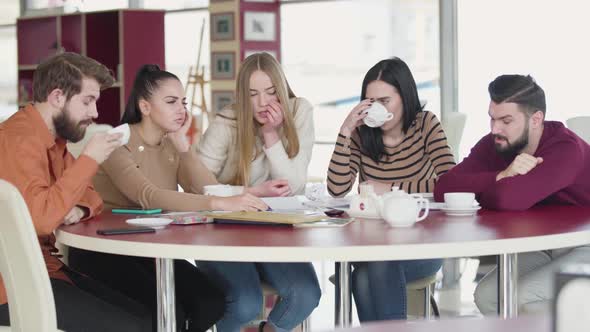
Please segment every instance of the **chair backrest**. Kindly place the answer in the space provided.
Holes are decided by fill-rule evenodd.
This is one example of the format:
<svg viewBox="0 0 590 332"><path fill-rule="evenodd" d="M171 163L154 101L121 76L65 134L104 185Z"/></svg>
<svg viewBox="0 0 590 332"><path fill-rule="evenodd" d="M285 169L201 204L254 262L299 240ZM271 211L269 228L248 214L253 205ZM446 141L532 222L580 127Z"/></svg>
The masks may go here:
<svg viewBox="0 0 590 332"><path fill-rule="evenodd" d="M566 120L567 127L583 139L590 144L590 116L580 116L576 117L570 118Z"/></svg>
<svg viewBox="0 0 590 332"><path fill-rule="evenodd" d="M17 188L5 181L0 179L0 270L8 296L11 327L11 331L50 331L57 331L56 311L53 294L47 270L28 208Z"/></svg>
<svg viewBox="0 0 590 332"><path fill-rule="evenodd" d="M87 127L85 135L83 139L77 143L73 143L69 142L67 145L68 150L76 159L80 155L83 149L86 145L90 138L92 138L96 133L100 132L104 132L109 130L113 128L113 127L107 124L97 124L93 123Z"/></svg>
<svg viewBox="0 0 590 332"><path fill-rule="evenodd" d="M442 125L446 135L448 144L450 146L456 162L460 162L459 157L460 144L466 120L466 114L457 112L448 112L443 115L442 120Z"/></svg>

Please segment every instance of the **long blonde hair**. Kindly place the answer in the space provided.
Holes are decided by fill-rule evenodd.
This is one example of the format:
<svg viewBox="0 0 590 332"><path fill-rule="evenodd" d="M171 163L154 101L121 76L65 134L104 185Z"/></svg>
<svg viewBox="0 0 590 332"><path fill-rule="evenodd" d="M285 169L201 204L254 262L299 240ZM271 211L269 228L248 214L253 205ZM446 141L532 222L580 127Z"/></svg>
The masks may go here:
<svg viewBox="0 0 590 332"><path fill-rule="evenodd" d="M236 85L236 103L233 108L236 112L237 121L238 168L231 184L249 186L249 176L251 163L262 151L255 149L256 136L259 135L260 125L254 118L254 112L249 92L250 88L250 77L256 71L260 70L269 76L275 88L279 102L284 112L284 117L282 127L280 131L281 141L290 159L294 157L299 153L299 140L294 121L294 113L296 109L295 104L292 110L289 106L289 99L296 97L289 85L280 64L269 54L264 52L252 54L243 61L238 74Z"/></svg>

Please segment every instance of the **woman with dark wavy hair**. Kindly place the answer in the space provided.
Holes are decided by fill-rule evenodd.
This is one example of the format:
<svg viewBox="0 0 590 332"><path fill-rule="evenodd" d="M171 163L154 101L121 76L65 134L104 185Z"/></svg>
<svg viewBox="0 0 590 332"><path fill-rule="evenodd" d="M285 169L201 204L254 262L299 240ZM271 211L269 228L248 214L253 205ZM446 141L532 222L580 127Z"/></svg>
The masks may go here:
<svg viewBox="0 0 590 332"><path fill-rule="evenodd" d="M328 191L334 197L342 197L352 189L358 175L359 183L372 185L376 193L380 194L391 191L392 187L397 187L409 193L429 193L433 192L437 178L456 164L439 121L433 113L423 110L412 73L404 61L398 58L381 60L368 71L362 83L361 102L354 107L342 125L328 171ZM360 322L379 320L402 319L407 318L406 301L406 283L435 274L443 263L441 259L427 260L370 262L361 262L353 264L352 287ZM375 103L381 103L392 116L379 127L372 128L363 123L369 109Z"/></svg>

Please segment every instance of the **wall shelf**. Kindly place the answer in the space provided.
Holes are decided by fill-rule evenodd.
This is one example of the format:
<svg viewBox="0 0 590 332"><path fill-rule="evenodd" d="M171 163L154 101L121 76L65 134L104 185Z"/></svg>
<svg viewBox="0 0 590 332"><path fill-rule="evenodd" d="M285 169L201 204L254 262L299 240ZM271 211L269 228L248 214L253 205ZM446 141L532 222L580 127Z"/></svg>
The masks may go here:
<svg viewBox="0 0 590 332"><path fill-rule="evenodd" d="M18 86L19 106L32 99L32 78L38 63L59 52L67 51L79 53L90 57L102 63L110 69L117 81L114 86L102 92L98 104L99 117L95 122L109 124L113 126L118 125L131 89L135 75L140 66L147 63L156 64L163 68L165 67L164 21L164 10L141 10L126 9L118 10L50 16L18 18L17 23L18 77Z"/></svg>

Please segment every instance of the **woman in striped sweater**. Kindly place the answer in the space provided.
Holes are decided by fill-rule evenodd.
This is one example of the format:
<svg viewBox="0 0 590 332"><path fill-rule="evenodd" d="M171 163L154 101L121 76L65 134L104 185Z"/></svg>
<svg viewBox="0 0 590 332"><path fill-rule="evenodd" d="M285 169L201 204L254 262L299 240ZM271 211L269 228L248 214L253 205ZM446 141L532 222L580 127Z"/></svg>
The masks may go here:
<svg viewBox="0 0 590 332"><path fill-rule="evenodd" d="M391 190L394 185L410 193L424 193L433 192L436 179L455 165L445 134L436 116L432 113L424 110L419 100L415 81L407 65L399 57L380 61L367 72L362 85L361 101L350 113L342 125L330 163L328 174L328 190L333 197L340 197L350 192L358 175L360 183L372 184L376 193L380 194ZM405 319L407 315L406 304L406 283L423 278L436 273L442 264L442 259L429 260L370 262L355 262L352 283L358 315L361 322L378 320ZM393 116L392 120L385 122L380 128L371 128L363 124L363 120L366 116L366 110L375 102L380 102Z"/></svg>

